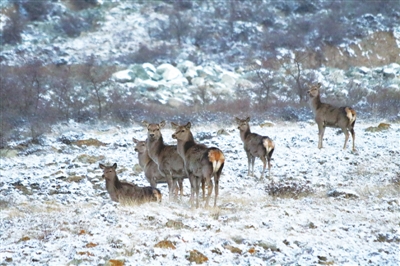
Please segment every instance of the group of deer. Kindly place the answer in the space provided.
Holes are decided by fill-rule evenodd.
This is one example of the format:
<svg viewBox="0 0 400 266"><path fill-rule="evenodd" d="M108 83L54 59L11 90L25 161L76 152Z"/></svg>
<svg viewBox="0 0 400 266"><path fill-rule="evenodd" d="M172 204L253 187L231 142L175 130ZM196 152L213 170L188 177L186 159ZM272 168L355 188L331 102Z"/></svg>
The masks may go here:
<svg viewBox="0 0 400 266"><path fill-rule="evenodd" d="M214 208L216 205L219 192L219 181L225 161L224 153L216 147L208 147L195 141L191 129L190 121L185 125L178 125L172 122L171 125L175 132L171 137L177 140L177 145L171 145L165 144L160 130L166 126L164 121L158 124L150 124L144 120L143 124L147 129L147 139L142 141L132 138L136 145L134 150L138 152L139 165L143 168L146 179L150 183L150 187L139 187L135 185L119 181L115 170L118 165L109 166L99 165L103 169L106 182L106 187L112 200L116 201L124 197L130 197L138 201L161 201L161 192L156 188L157 183L166 182L168 186L170 200L174 194L176 199L179 190L182 197L183 191L183 179L188 177L190 182L191 190L190 202L192 207L199 208L199 194L201 182L205 207L208 207L211 194L215 184ZM345 135L344 150L351 131L353 141L353 152L355 148L354 140L355 138L354 127L356 116L354 109L347 107L335 107L329 104L321 102L319 89L322 84L318 83L310 88L308 92L310 99L310 106L313 111L319 131L319 141L318 148L322 148L322 143L325 127L340 127ZM249 123L250 117L243 119L235 117L248 161L248 176L254 176L254 165L256 156L263 162L263 168L260 179L263 179L267 164L271 176L271 160L275 145L271 138L251 132ZM209 187L207 197L205 197L205 186Z"/></svg>

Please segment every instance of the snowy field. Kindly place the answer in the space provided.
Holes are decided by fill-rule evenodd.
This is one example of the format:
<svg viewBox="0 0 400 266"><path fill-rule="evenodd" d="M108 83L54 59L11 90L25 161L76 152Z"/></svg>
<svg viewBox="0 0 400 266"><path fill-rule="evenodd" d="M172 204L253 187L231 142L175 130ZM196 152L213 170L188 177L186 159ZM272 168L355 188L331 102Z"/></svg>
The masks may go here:
<svg viewBox="0 0 400 266"><path fill-rule="evenodd" d="M118 163L119 178L143 186L148 186L139 167L132 137L142 140L146 139L146 130L138 124L128 128L115 126L70 124L57 126L41 140L41 145L14 143L19 155L11 150L1 159L0 186L0 265L189 265L203 262L210 265L400 265L400 124L392 124L390 129L382 132L365 132L366 128L378 125L357 121L355 129L357 152L342 150L344 135L331 128L326 129L323 150L318 149L317 125L308 122L292 123L277 122L272 128L252 124L252 131L273 138L276 145L272 163L272 176L261 181L257 178L247 176L247 161L237 129L232 118L232 125L225 129L228 134L217 135L218 125L201 126L192 123L194 136L202 137L201 143L218 147L225 152L226 162L221 179L218 208L191 210L189 203L189 181L185 179L184 198L169 202L166 184L158 184L164 196L161 203L146 203L139 206L112 202L105 190L105 182L98 166L99 162L107 164ZM162 132L166 143L174 143L171 136L173 132L169 125ZM259 178L262 167L261 160L257 159L255 172ZM105 144L92 146L97 140Z"/></svg>

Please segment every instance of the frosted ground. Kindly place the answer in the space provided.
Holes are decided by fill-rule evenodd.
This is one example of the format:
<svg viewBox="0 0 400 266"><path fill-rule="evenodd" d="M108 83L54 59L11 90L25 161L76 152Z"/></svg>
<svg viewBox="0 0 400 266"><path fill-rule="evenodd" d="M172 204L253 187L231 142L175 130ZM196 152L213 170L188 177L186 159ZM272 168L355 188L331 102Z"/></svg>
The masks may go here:
<svg viewBox="0 0 400 266"><path fill-rule="evenodd" d="M184 196L181 201L169 202L166 184L158 185L164 196L162 204L148 203L139 206L114 203L109 199L98 163L118 163L119 179L148 186L139 167L131 137L145 140L146 132L139 124L128 128L116 126L70 124L55 126L50 134L43 138L39 146L14 143L19 152L9 151L8 157L1 157L0 204L1 209L0 236L0 265L100 265L186 265L203 262L209 265L366 265L400 265L400 204L399 200L400 156L400 124L392 124L390 130L379 132L365 132L366 128L377 125L360 121L356 123L356 153L342 150L344 136L333 129L326 130L323 150L317 149L317 126L310 122L290 123L278 122L272 127L261 127L253 123L251 131L270 136L277 143L273 158L272 179L261 180L247 176L247 161L238 132L232 118L232 124L225 128L227 134L216 134L221 127L216 125L200 126L193 123L193 133L203 143L217 146L225 152L226 163L221 180L218 208L192 210L189 205L189 181L185 180ZM165 142L174 143L171 137L172 129L168 127L162 131ZM256 173L259 177L262 166L261 160L256 160ZM103 142L105 146L90 146L95 140ZM91 140L80 146L75 140Z"/></svg>

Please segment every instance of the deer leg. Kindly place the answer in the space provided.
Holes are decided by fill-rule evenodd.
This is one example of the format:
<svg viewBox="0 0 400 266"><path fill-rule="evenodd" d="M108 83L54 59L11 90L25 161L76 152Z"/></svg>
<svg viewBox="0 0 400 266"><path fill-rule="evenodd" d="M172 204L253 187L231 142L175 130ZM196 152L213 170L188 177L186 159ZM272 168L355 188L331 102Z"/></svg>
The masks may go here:
<svg viewBox="0 0 400 266"><path fill-rule="evenodd" d="M201 178L195 177L196 181L196 188L195 192L196 196L196 208L199 208L199 193Z"/></svg>
<svg viewBox="0 0 400 266"><path fill-rule="evenodd" d="M189 179L191 187L190 203L192 208L194 207L194 197L196 184L195 184L196 182L195 177L191 174L189 175Z"/></svg>
<svg viewBox="0 0 400 266"><path fill-rule="evenodd" d="M251 171L250 173L251 161L251 156L249 152L247 152L248 164L248 176L252 176Z"/></svg>
<svg viewBox="0 0 400 266"><path fill-rule="evenodd" d="M252 176L254 176L254 172L255 158L254 156L251 156L252 171Z"/></svg>
<svg viewBox="0 0 400 266"><path fill-rule="evenodd" d="M217 172L214 176L215 186L215 191L214 206L215 208L217 205L217 200L219 193L219 178L220 176Z"/></svg>
<svg viewBox="0 0 400 266"><path fill-rule="evenodd" d="M184 179L180 178L179 177L178 182L180 194L180 199L182 199L183 195L183 180Z"/></svg>
<svg viewBox="0 0 400 266"><path fill-rule="evenodd" d="M353 128L350 129L350 130L352 137L353 142L352 145L352 150L355 151L355 133Z"/></svg>
<svg viewBox="0 0 400 266"><path fill-rule="evenodd" d="M267 155L268 165L269 176L271 176L271 156L269 155Z"/></svg>
<svg viewBox="0 0 400 266"><path fill-rule="evenodd" d="M260 159L262 160L263 164L263 168L260 179L261 181L264 177L264 173L266 168L266 162L267 164L266 159L264 156L261 156Z"/></svg>
<svg viewBox="0 0 400 266"><path fill-rule="evenodd" d="M319 133L319 140L318 147L320 150L323 146L323 138L325 129L325 125L324 127L323 123L319 122L321 123L318 123Z"/></svg>
<svg viewBox="0 0 400 266"><path fill-rule="evenodd" d="M205 206L205 208L208 208L209 206L209 201L212 193L213 187L213 183L211 179L211 176L208 176L206 179L207 186L208 188L206 201Z"/></svg>
<svg viewBox="0 0 400 266"><path fill-rule="evenodd" d="M205 180L204 177L201 181L202 189L202 197L204 201L205 199Z"/></svg>
<svg viewBox="0 0 400 266"><path fill-rule="evenodd" d="M347 128L342 128L342 130L345 135L345 140L343 148L344 151L346 148L349 137L349 133Z"/></svg>
<svg viewBox="0 0 400 266"><path fill-rule="evenodd" d="M168 186L169 192L169 199L170 201L174 199L173 198L175 187L175 183L171 176L169 175L167 175L166 178Z"/></svg>

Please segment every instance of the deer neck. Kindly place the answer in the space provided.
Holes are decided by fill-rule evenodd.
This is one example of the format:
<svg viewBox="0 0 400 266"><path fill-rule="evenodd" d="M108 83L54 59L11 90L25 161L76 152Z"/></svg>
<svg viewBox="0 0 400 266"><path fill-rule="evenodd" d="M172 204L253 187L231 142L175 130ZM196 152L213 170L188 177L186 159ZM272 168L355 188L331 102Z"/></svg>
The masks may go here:
<svg viewBox="0 0 400 266"><path fill-rule="evenodd" d="M117 176L117 174L113 180L110 180L106 179L106 188L107 190L110 194L115 192L122 187L122 185Z"/></svg>
<svg viewBox="0 0 400 266"><path fill-rule="evenodd" d="M319 93L317 96L311 99L310 99L309 103L312 110L314 114L315 114L317 110L321 107L322 104Z"/></svg>
<svg viewBox="0 0 400 266"><path fill-rule="evenodd" d="M196 144L194 140L193 134L190 131L186 139L184 140L178 140L177 147L177 151L180 156L184 158L186 153L190 147L191 147Z"/></svg>
<svg viewBox="0 0 400 266"><path fill-rule="evenodd" d="M251 134L250 127L249 125L245 130L240 130L240 136L242 141L245 141L247 137Z"/></svg>
<svg viewBox="0 0 400 266"><path fill-rule="evenodd" d="M144 152L140 153L139 154L138 158L139 160L139 164L142 168L143 169L145 168L150 161L152 161L152 160L149 155L147 151Z"/></svg>
<svg viewBox="0 0 400 266"><path fill-rule="evenodd" d="M149 140L148 138L148 154L150 158L158 164L158 157L165 146L162 136L161 136L156 140Z"/></svg>

